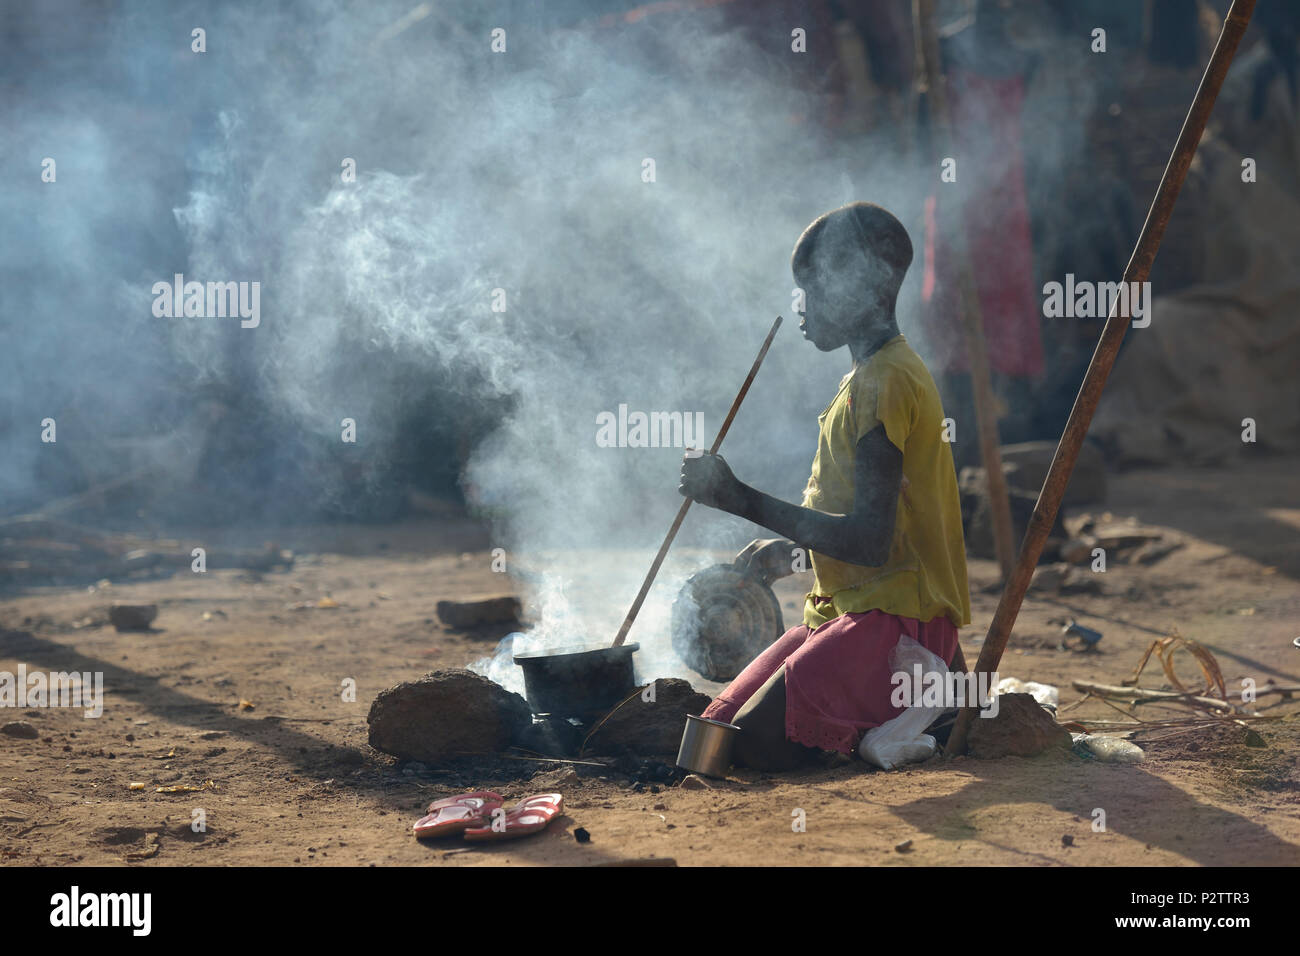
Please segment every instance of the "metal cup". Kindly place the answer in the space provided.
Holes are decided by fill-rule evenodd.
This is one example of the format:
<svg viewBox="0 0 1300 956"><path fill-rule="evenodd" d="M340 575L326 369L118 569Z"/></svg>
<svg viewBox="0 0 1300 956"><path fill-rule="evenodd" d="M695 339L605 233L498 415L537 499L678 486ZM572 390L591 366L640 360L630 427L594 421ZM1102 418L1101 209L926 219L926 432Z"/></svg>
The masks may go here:
<svg viewBox="0 0 1300 956"><path fill-rule="evenodd" d="M742 729L736 725L692 715L688 715L676 762L677 766L689 771L715 777L724 777L731 764L731 757L736 735Z"/></svg>

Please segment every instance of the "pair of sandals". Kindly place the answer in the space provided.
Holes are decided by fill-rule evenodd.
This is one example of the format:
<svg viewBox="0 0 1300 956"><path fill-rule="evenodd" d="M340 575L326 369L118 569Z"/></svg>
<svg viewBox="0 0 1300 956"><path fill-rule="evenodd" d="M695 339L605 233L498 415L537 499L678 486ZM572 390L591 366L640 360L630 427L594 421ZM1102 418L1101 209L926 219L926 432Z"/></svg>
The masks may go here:
<svg viewBox="0 0 1300 956"><path fill-rule="evenodd" d="M461 834L469 841L495 841L519 838L544 830L554 818L563 814L563 796L558 793L547 793L526 798L508 812L503 809L504 797L492 791L478 791L436 801L430 804L425 815L414 824L413 831L416 839L429 839Z"/></svg>

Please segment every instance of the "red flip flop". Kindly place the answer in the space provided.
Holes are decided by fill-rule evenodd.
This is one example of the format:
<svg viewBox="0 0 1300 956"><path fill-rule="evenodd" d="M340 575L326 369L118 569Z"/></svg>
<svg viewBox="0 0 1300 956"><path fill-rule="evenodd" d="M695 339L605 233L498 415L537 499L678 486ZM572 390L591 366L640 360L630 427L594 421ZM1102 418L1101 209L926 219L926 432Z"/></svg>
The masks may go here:
<svg viewBox="0 0 1300 956"><path fill-rule="evenodd" d="M459 833L472 826L478 826L491 816L492 811L501 807L505 799L495 792L479 791L439 800L430 804L425 815L413 825L413 832L417 839L435 838Z"/></svg>
<svg viewBox="0 0 1300 956"><path fill-rule="evenodd" d="M547 827L551 820L563 813L563 796L558 793L547 793L526 798L504 815L489 813L490 822L485 826L472 827L464 831L465 839L471 841L490 841L514 839L539 832Z"/></svg>

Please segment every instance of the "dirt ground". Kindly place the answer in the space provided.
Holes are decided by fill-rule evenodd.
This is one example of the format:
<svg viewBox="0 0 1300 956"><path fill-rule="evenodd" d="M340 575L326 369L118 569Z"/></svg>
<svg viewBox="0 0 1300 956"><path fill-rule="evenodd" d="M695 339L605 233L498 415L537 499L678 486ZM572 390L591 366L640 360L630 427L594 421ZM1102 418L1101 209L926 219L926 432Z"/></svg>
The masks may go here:
<svg viewBox="0 0 1300 956"><path fill-rule="evenodd" d="M206 865L392 865L598 864L654 857L694 865L853 864L1259 865L1300 863L1300 701L1260 709L1292 717L1256 725L1265 747L1248 747L1243 728L1143 735L1147 762L1126 767L1074 757L933 760L898 773L870 771L863 763L779 776L738 771L709 791L633 792L628 778L586 766L564 792L568 814L539 837L488 847L416 843L409 828L429 800L468 788L494 786L513 798L537 789L527 778L559 764L501 760L492 772L446 766L415 775L366 746L366 713L376 691L439 666L461 666L487 653L502 632L466 635L443 630L432 612L438 599L501 592L501 575L491 574L487 529L450 513L392 525L291 529L276 540L300 555L289 573L217 572L97 587L51 587L6 594L0 602L0 669L103 671L107 703L98 720L64 709L0 711L0 722L24 719L39 729L37 740L0 736L0 860L9 865L55 864ZM1103 594L1026 600L1000 674L1059 685L1063 707L1076 700L1073 678L1117 683L1130 674L1150 640L1176 630L1211 647L1232 690L1247 676L1258 682L1300 683L1300 587L1300 504L1295 493L1299 459L1273 459L1223 469L1143 471L1112 478L1108 511L1167 529L1187 545L1152 566L1113 564L1101 578ZM972 663L997 602L992 562L971 562L974 623L961 634ZM160 613L151 632L119 633L104 623L109 601L157 602ZM1105 634L1094 654L1059 648L1060 623L1071 617ZM792 621L806 580L781 581L778 592ZM1121 719L1112 709L1092 701L1065 714L1073 719ZM290 605L329 595L340 607L291 611ZM158 793L155 788L180 784L209 787L198 792ZM341 700L343 680L356 680L356 703ZM190 827L195 809L205 812L206 833ZM1142 684L1160 686L1160 668L1152 664ZM1097 808L1105 811L1105 832L1093 829ZM590 831L590 843L575 841L578 826Z"/></svg>

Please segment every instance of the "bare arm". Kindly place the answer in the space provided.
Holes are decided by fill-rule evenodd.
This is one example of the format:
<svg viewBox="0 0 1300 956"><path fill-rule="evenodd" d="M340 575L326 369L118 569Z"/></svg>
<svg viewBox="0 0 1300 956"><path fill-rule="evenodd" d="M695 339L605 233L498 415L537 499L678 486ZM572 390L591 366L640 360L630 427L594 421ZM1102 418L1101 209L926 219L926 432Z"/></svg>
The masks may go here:
<svg viewBox="0 0 1300 956"><path fill-rule="evenodd" d="M684 460L679 491L692 499L750 520L804 547L849 563L875 568L888 562L902 480L902 452L889 441L883 426L876 427L857 443L855 459L855 501L849 514L829 514L779 500L739 481L721 456L709 455Z"/></svg>

